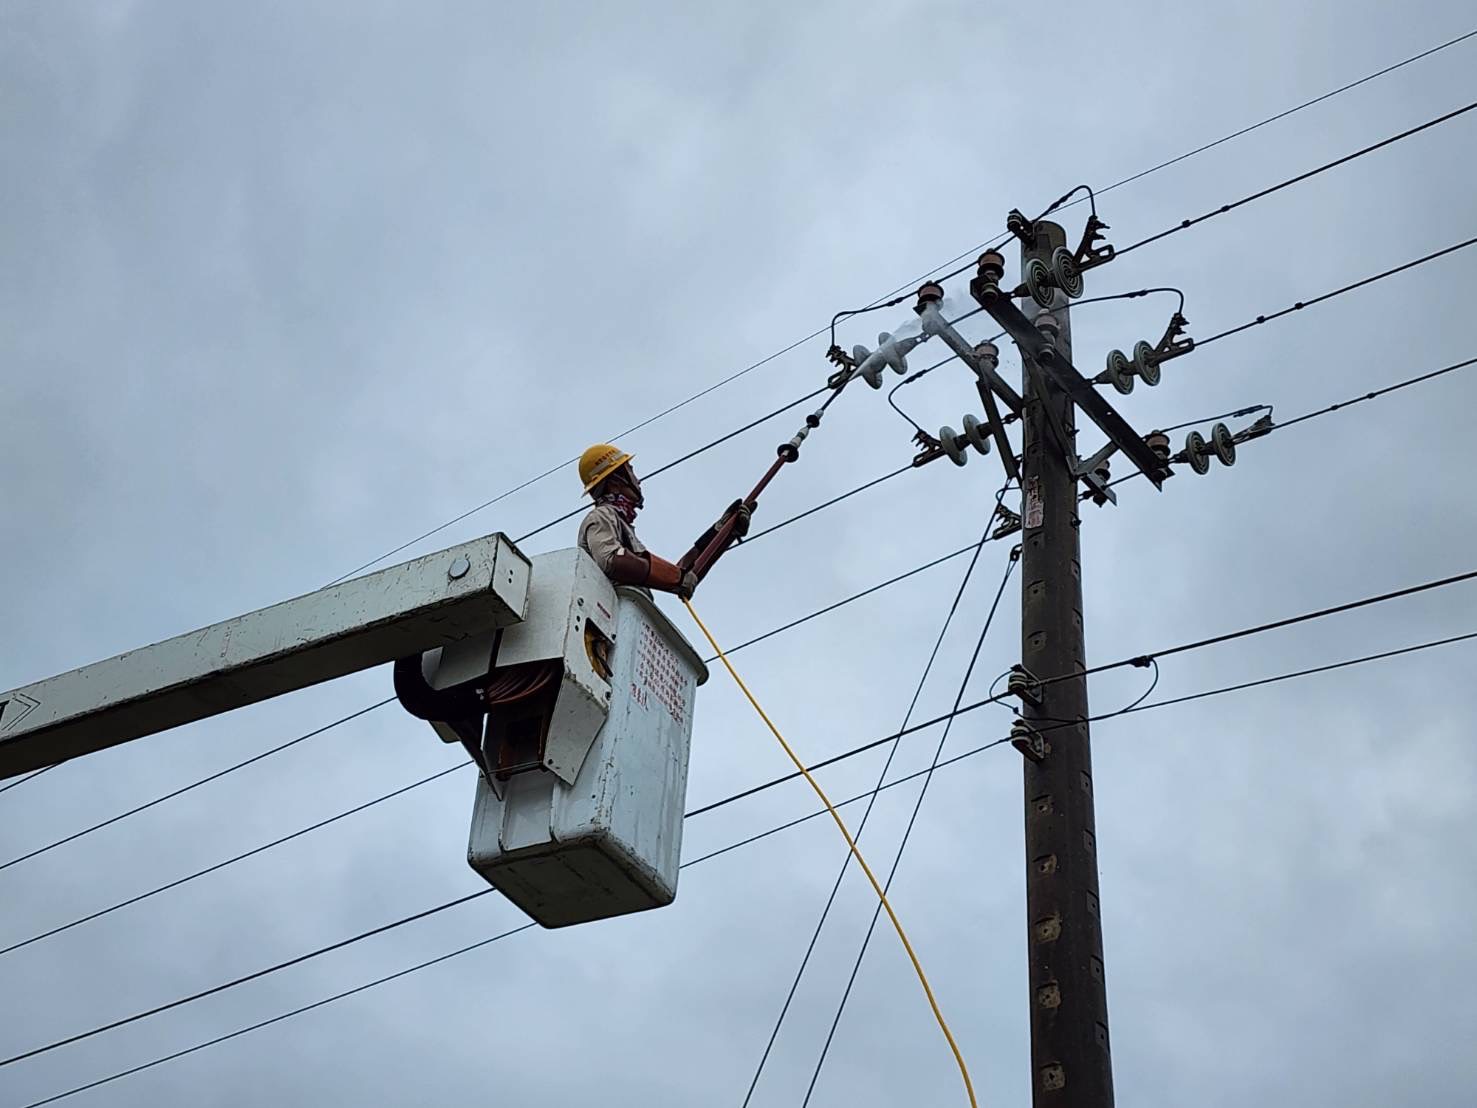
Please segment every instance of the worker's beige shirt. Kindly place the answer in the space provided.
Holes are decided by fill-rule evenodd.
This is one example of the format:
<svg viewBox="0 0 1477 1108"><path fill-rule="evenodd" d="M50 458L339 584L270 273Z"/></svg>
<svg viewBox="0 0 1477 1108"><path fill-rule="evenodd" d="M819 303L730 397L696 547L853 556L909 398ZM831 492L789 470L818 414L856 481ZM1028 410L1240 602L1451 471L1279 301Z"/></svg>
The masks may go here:
<svg viewBox="0 0 1477 1108"><path fill-rule="evenodd" d="M647 550L637 537L632 527L624 521L613 506L605 504L597 504L587 514L579 527L578 545L591 556L603 572L609 575L612 559L619 553L645 554Z"/></svg>

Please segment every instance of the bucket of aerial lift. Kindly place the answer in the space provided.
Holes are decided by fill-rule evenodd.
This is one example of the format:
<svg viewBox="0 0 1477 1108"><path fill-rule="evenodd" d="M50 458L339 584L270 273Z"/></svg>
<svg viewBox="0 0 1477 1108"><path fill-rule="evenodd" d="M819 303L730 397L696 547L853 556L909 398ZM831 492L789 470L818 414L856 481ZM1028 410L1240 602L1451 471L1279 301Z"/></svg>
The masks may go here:
<svg viewBox="0 0 1477 1108"><path fill-rule="evenodd" d="M444 741L462 741L481 763L468 850L469 865L541 925L559 927L666 905L675 899L696 686L706 681L707 669L691 645L643 591L613 587L585 552L572 548L534 557L525 620L490 635L436 651L396 668L396 690L406 708L429 721Z"/></svg>

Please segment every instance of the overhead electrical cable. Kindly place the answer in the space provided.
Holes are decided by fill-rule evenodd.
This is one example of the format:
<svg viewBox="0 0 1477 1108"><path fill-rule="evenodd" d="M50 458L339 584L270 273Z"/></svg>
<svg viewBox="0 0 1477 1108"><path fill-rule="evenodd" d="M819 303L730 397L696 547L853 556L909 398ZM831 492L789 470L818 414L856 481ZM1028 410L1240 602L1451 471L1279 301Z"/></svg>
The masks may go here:
<svg viewBox="0 0 1477 1108"><path fill-rule="evenodd" d="M1337 168L1457 118L1477 108L1477 100L1396 134L1247 195L1233 202L1227 203L1194 218L1188 218L1164 230L1116 250L1115 258L1119 257L1258 200Z"/></svg>
<svg viewBox="0 0 1477 1108"><path fill-rule="evenodd" d="M122 1071L27 1106L33 1108L79 1093L288 1019L530 929L537 925L530 922L315 1002ZM201 992L37 1048L0 1061L0 1065L8 1065L188 1003L307 960L483 896L494 890L486 889L434 907ZM1475 631L1317 666L1151 702L1115 714L1148 711L1329 672L1376 661L1382 661L1448 645L1477 640ZM876 792L895 788L1010 742L1006 735L836 804L838 808L869 799ZM754 843L829 814L828 809L822 808L681 863L684 870ZM953 719L979 706L974 704L944 718ZM1042 727L1043 733L1061 725Z"/></svg>
<svg viewBox="0 0 1477 1108"><path fill-rule="evenodd" d="M1477 356L1449 364L1441 368L1407 378L1368 392L1308 412L1283 422L1276 422L1257 435L1258 439L1343 410L1358 404L1378 399L1418 384L1423 384L1477 364ZM1259 405L1254 407L1203 419L1190 421L1162 429L1166 432L1211 422L1215 420L1248 415L1259 410L1271 410L1271 406ZM1117 485L1142 475L1134 472L1115 479L1109 485ZM1091 494L1083 494L1084 499Z"/></svg>
<svg viewBox="0 0 1477 1108"><path fill-rule="evenodd" d="M1393 71L1413 62L1429 56L1450 46L1455 45L1477 35L1477 31L1472 31L1447 41L1419 54L1411 56L1403 61L1383 69L1324 95L1304 103L1259 123L1251 126L1217 141L1195 149L1177 158L1166 162L1134 176L1097 190L1098 195L1104 193L1147 174L1176 163L1187 158L1237 136L1248 132L1269 123L1312 105L1339 93L1355 87L1384 74ZM1444 255L1471 245L1475 240L1470 240L1415 260L1402 266L1378 274L1309 301L1296 303L1290 308L1269 316L1260 316L1255 320L1212 336L1207 339L1201 340L1196 344L1202 346L1208 343L1279 317L1293 311L1297 311L1303 308L1337 296L1354 289L1414 267ZM1437 118L1409 131L1401 133L1373 146L1365 148L1335 162L1326 165L1315 170L1287 180L1229 205L1225 205L1221 208L1188 223L1194 223L1241 205L1259 197L1266 195L1288 185L1304 179L1333 166L1338 165L1395 141L1413 134L1464 113L1477 105L1474 104ZM684 455L653 472L651 476L669 469L673 466L696 456L718 444L727 441L737 435L802 404L826 391L823 387L813 391L735 430L724 435L701 447ZM330 583L333 584L374 565L386 558L407 548L420 540L438 532L448 526L465 518L482 507L486 507L507 495L511 495L511 493L557 471L570 463L565 462L517 487L510 489L475 509L463 514L400 546L361 566ZM523 541L578 514L583 508L576 508L539 527L523 536L518 541ZM904 469L883 476L849 493L836 498L827 504L837 502L849 496L878 484L893 477L900 476ZM644 426L668 413L706 393L698 393L668 410L657 414L638 426ZM932 370L953 360L953 356L945 358L940 362L907 378L905 382L916 380ZM0 791L15 787L40 775L41 770L29 776L10 783L0 788ZM1072 200L1068 202L1069 194L1047 211L1053 210L1058 207L1069 207L1081 201L1079 200ZM771 356L771 359L818 335L823 332L818 331L804 339L800 340L789 347ZM1174 230L1183 229L1184 223L1154 237L1162 237L1166 234L1173 233ZM921 430L913 420L899 409L897 409L901 415L917 428ZM778 529L782 524L767 529L751 537L758 537L758 534L763 534ZM276 752L286 746L267 751L257 757L263 757ZM1121 296L1143 295L1144 290L1136 293L1117 294ZM708 388L707 392L724 384L726 380ZM949 276L956 275L964 270L953 271ZM966 255L960 254L954 261ZM794 519L785 521L785 523L794 522ZM297 741L310 736L301 736ZM741 376L745 370L734 376ZM1141 242L1133 245L1142 245L1145 243ZM908 286L899 286L900 290ZM757 368L757 364L748 368ZM233 770L229 769L222 772L230 772ZM327 726L335 726L336 722ZM896 410L896 403L892 404ZM42 767L48 769L54 767ZM5 868L1 864L0 868ZM1113 297L1101 298L1108 299ZM929 275L925 274L925 278Z"/></svg>
<svg viewBox="0 0 1477 1108"><path fill-rule="evenodd" d="M1337 87L1132 174L1096 190L1099 196L1133 183L1343 94L1464 42L1477 35L1476 28ZM361 565L330 583L337 583L369 568L575 463L578 458L569 458ZM643 420L621 432L617 438L635 433L722 387L752 372L826 333L828 324ZM946 268L977 253L981 247L975 247L933 268L914 281L903 284L877 299L870 308L914 287ZM1069 192L1047 209L1047 213L1076 205L1087 198L1072 199ZM956 276L965 270L955 270L947 276Z"/></svg>
<svg viewBox="0 0 1477 1108"><path fill-rule="evenodd" d="M474 765L468 760L426 776L390 792L378 796L294 831L150 889L0 948L1 957L176 888L324 828L346 818Z"/></svg>
<svg viewBox="0 0 1477 1108"><path fill-rule="evenodd" d="M368 712L391 703L394 698L387 698L313 730L268 750L110 818L0 864L0 870L80 838L242 768ZM1477 358L1468 358L1320 408L1273 426L1267 433L1278 431L1431 381L1477 364ZM744 648L910 576L973 549L973 544L907 572L739 645L735 650ZM901 470L868 482L826 503L834 503L900 474ZM1265 409L1267 405L1256 405L1209 418L1213 420L1242 416ZM769 529L774 531L818 509L809 509ZM1208 420L1193 420L1164 429L1173 430L1202 423ZM1134 478L1138 474L1129 474L1114 480L1115 485Z"/></svg>
<svg viewBox="0 0 1477 1108"><path fill-rule="evenodd" d="M370 799L308 825L170 881L153 887L0 948L2 956L136 904L316 831L474 765L467 760ZM966 553L979 550L981 543L975 543L921 565L755 637L729 650L730 654L775 636L877 591Z"/></svg>
<svg viewBox="0 0 1477 1108"><path fill-rule="evenodd" d="M1332 606L1147 653L1135 655L1088 668L1078 673L1040 677L1038 683L1043 686L1074 678L1134 666L1144 667L1154 660L1237 640L1422 593L1467 582L1477 578L1477 570L1467 572ZM1009 697L1009 692L988 696L963 707L860 745L828 758L811 764L808 768L813 771L853 757L892 742L895 737L923 731L951 719L1003 701ZM688 811L688 817L706 813L764 791L800 779L801 773L790 772Z"/></svg>
<svg viewBox="0 0 1477 1108"><path fill-rule="evenodd" d="M1445 247L1304 301L1299 301L1288 307L1266 315L1260 315L1252 320L1196 341L1197 349L1219 340L1337 297L1433 261L1477 244L1477 237L1472 237Z"/></svg>
<svg viewBox="0 0 1477 1108"><path fill-rule="evenodd" d="M117 823L122 820L154 807L199 787L228 775L393 702L391 697L364 707L253 756L161 795L151 800L1 863L0 871Z"/></svg>
<svg viewBox="0 0 1477 1108"><path fill-rule="evenodd" d="M954 700L953 708L958 709L967 689L1006 587L1019 560L1019 546L1010 551L999 583ZM796 974L790 989L790 999L794 996L808 967L810 956L818 941L847 871L845 860L843 864L811 936L805 958ZM945 723L936 753L926 774L914 810L914 817L931 780L932 772L937 766L952 726L952 718ZM889 755L874 787L874 798L882 788L899 745L895 743L889 750ZM888 876L883 885L883 894L890 893L902 847L906 845L907 837L905 833L898 855L894 857ZM789 999L776 1021L771 1037L771 1044L777 1037L789 1008ZM996 505L1000 503L1008 486L997 496ZM873 928L879 917L874 913ZM872 804L869 800L867 811L871 812ZM758 1076L757 1072L753 1084L757 1084ZM913 824L910 819L909 830ZM814 1076L811 1083L813 1089Z"/></svg>
<svg viewBox="0 0 1477 1108"><path fill-rule="evenodd" d="M61 764L57 762L40 768L6 783L0 786L0 794L34 779Z"/></svg>
<svg viewBox="0 0 1477 1108"><path fill-rule="evenodd" d="M890 892L905 850L935 772L939 766L951 731L954 717L946 721L919 790L883 887L884 892ZM958 710L966 693L1013 570L1019 559L1021 549L1017 546L1012 551L953 702L952 711ZM825 1060L878 920L878 915L874 912L812 1074L802 1105L809 1105Z"/></svg>
<svg viewBox="0 0 1477 1108"><path fill-rule="evenodd" d="M752 1099L790 1007L806 971L824 925L850 866L851 853L847 852L841 865L759 1060L742 1104L746 1108ZM978 563L979 555L989 538L995 514L992 510L987 528L974 547L974 553L951 602L903 716L900 731L908 726ZM860 841L873 810L875 799L891 768L900 742L900 737L889 749L872 794L858 822L855 835ZM995 504L997 510L1009 488L1008 482L996 495ZM731 656L737 648L726 651Z"/></svg>
<svg viewBox="0 0 1477 1108"><path fill-rule="evenodd" d="M1466 105L1310 170L1282 180L1191 219L1185 219L1170 227L1115 251L1115 258L1290 187L1477 109L1477 100ZM1199 347L1214 340L1351 290L1440 256L1447 250L1413 262L1284 311L1196 342ZM898 381L887 395L890 406L919 431L925 430L897 405L893 395L901 388L954 361L959 355L951 353L939 361ZM1183 311L1183 293L1177 289L1143 289L1134 291L1072 300L1065 306L1072 308L1092 303L1140 297L1152 292L1170 291L1180 294ZM1005 336L1001 331L985 341L995 342ZM971 312L952 322L957 323L976 313ZM1450 249L1460 249L1465 243Z"/></svg>
<svg viewBox="0 0 1477 1108"><path fill-rule="evenodd" d="M978 1103L966 1062L938 1002L925 972L903 927L884 890L860 851L853 836L825 792L768 715L728 659L714 636L697 614L690 600L684 599L683 603L704 637L715 652L741 692L828 811L859 867L867 878L887 915L916 975L938 1027L946 1040L960 1073L971 1108L977 1108Z"/></svg>

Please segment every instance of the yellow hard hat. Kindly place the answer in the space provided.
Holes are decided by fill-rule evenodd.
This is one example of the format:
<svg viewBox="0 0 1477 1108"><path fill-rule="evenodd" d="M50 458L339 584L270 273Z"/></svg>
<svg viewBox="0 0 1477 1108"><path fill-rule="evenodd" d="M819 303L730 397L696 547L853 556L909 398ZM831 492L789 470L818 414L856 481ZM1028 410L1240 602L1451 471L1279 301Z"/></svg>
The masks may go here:
<svg viewBox="0 0 1477 1108"><path fill-rule="evenodd" d="M621 467L633 459L633 455L622 451L615 445L607 443L598 443L585 450L579 460L578 471L585 493L589 492Z"/></svg>

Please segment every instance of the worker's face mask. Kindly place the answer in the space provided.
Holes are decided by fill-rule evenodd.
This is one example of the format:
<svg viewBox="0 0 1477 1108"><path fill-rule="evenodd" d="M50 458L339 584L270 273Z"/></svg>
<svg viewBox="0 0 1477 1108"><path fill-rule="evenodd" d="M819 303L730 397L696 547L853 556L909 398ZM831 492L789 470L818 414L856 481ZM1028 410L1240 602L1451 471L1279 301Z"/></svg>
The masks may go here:
<svg viewBox="0 0 1477 1108"><path fill-rule="evenodd" d="M631 466L627 463L616 475L616 483L627 490L628 494L638 507L644 507L644 499L640 481Z"/></svg>

